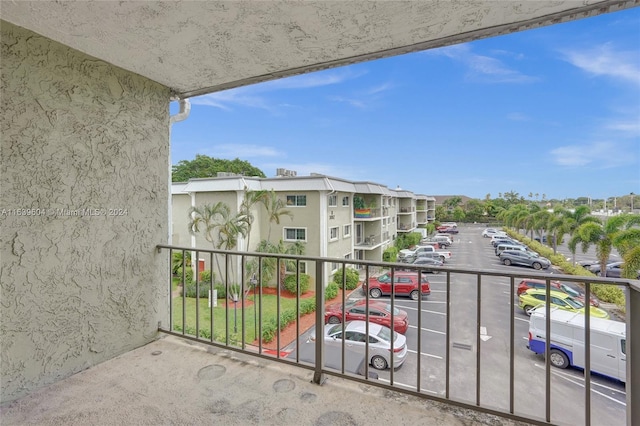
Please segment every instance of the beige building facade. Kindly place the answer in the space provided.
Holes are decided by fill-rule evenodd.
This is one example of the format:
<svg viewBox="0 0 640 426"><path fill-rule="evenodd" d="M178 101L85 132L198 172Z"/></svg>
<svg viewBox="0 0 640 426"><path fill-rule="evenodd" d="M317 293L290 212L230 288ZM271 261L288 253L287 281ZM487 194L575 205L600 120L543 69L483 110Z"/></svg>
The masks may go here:
<svg viewBox="0 0 640 426"><path fill-rule="evenodd" d="M432 197L422 195L418 196L407 190L392 190L383 185L369 182L355 182L323 175L313 174L309 176L282 175L271 178L261 178L237 176L223 176L205 179L196 179L172 185L172 223L171 238L174 245L199 249L220 250L218 237L214 236L212 241L206 240L204 229L194 232L189 228L193 208L201 209L220 203L227 205L232 216L239 212L249 191L273 191L288 213L281 216L277 222L271 218L263 205L258 203L253 206L251 213L255 220L247 237L239 236L235 251L255 251L261 241L266 240L275 245L281 241L286 246L298 243L303 244L305 256L381 261L384 250L394 245L399 232L413 232L417 227L426 225L429 221L419 222L416 204L420 199L424 208L424 219L429 215L434 221L435 209ZM210 256L198 254L199 262L206 269L212 269ZM300 270L314 278L314 266L303 263ZM338 269L336 264L327 268L324 275L329 277ZM216 272L217 265L213 265L214 272L218 277L226 275L224 266ZM237 258L232 264L234 269L233 276L242 268ZM355 208L364 202L364 208ZM431 200L431 210L426 206Z"/></svg>

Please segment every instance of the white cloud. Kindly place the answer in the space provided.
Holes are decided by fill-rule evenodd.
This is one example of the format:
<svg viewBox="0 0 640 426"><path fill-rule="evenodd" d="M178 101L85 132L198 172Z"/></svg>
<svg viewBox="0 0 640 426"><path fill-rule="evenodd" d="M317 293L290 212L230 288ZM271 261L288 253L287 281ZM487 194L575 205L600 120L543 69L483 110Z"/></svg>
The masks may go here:
<svg viewBox="0 0 640 426"><path fill-rule="evenodd" d="M198 105L211 106L229 111L233 109L233 106L237 106L261 109L276 113L282 105L276 105L271 103L264 93L282 90L304 89L339 84L347 80L354 79L364 74L362 73L353 73L348 67L337 71L325 71L290 77L213 93L196 97L190 99L192 104Z"/></svg>
<svg viewBox="0 0 640 426"><path fill-rule="evenodd" d="M640 85L640 63L637 51L616 51L611 44L607 43L587 50L580 50L566 51L562 52L566 61L588 73L595 76L604 76Z"/></svg>
<svg viewBox="0 0 640 426"><path fill-rule="evenodd" d="M274 157L282 155L280 152L273 148L265 146L246 144L219 144L221 145L216 145L208 149L216 158L227 158L232 159L239 158L246 159L244 158L267 157Z"/></svg>
<svg viewBox="0 0 640 426"><path fill-rule="evenodd" d="M501 60L487 56L473 53L469 44L460 44L427 51L432 54L445 56L462 63L467 66L468 70L466 77L468 80L492 83L526 83L538 80L536 77L526 75L516 70L509 67ZM497 51L496 53L502 56L507 56L507 51ZM519 59L520 55L511 53L509 56Z"/></svg>
<svg viewBox="0 0 640 426"><path fill-rule="evenodd" d="M580 145L572 145L560 147L553 150L550 153L554 162L560 166L573 167L577 167L588 166L599 169L618 167L625 165L632 164L635 160L637 154L622 144L617 144L613 142L593 142Z"/></svg>

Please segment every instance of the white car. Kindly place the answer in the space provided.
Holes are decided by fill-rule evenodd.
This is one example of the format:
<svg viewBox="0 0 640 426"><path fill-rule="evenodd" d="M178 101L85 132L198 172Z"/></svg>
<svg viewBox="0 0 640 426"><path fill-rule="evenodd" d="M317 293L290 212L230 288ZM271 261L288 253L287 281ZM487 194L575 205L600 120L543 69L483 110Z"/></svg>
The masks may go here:
<svg viewBox="0 0 640 426"><path fill-rule="evenodd" d="M389 368L391 364L390 353L393 353L393 366L396 368L402 365L406 359L408 353L405 336L396 332L392 332L390 328L374 323L369 322L368 349L369 347L369 363L376 369L381 370ZM332 351L341 351L344 341L345 351L365 354L366 338L366 321L349 321L344 324L344 340L343 337L343 324L329 324L324 326L325 353ZM393 352L390 351L392 335L393 337ZM313 331L310 340L315 341L315 334Z"/></svg>
<svg viewBox="0 0 640 426"><path fill-rule="evenodd" d="M482 236L486 238L490 238L494 236L495 235L507 235L507 233L498 229L492 228L487 228L483 231L482 232Z"/></svg>

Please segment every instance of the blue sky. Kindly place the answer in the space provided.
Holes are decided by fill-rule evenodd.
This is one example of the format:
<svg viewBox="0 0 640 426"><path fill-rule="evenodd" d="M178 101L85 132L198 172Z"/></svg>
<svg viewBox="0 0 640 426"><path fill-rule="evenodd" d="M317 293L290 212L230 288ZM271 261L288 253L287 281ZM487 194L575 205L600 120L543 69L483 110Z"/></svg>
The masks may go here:
<svg viewBox="0 0 640 426"><path fill-rule="evenodd" d="M477 198L513 191L526 197L531 193L557 199L582 197L603 198L640 192L640 8L458 45L393 57L191 98L192 108L189 118L172 126L172 164L203 154L217 158L246 160L272 177L278 167L297 171L298 176L319 173L356 181L370 181L429 195L465 195Z"/></svg>

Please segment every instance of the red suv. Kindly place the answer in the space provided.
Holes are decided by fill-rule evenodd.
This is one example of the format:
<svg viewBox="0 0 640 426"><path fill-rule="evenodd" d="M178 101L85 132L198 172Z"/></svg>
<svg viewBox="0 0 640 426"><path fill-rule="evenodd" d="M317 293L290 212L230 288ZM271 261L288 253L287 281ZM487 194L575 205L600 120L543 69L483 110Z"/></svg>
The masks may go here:
<svg viewBox="0 0 640 426"><path fill-rule="evenodd" d="M569 295L583 303L585 302L585 293L577 289L569 286L559 281L550 281L551 289L561 291ZM525 279L520 282L517 290L517 294L520 295L529 289L546 289L546 281L539 279ZM590 304L595 307L599 307L599 302L597 298L593 296L591 296Z"/></svg>
<svg viewBox="0 0 640 426"><path fill-rule="evenodd" d="M393 275L394 281L394 295L403 296L408 296L414 300L418 300L420 293L420 289L423 296L430 294L430 288L428 279L423 274L420 279L417 272L399 271L395 271ZM383 295L391 295L392 288L391 283L391 271L378 276L369 278L369 283L363 283L363 291L368 292L372 298L378 298Z"/></svg>

